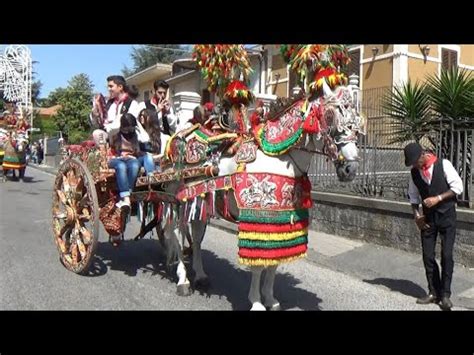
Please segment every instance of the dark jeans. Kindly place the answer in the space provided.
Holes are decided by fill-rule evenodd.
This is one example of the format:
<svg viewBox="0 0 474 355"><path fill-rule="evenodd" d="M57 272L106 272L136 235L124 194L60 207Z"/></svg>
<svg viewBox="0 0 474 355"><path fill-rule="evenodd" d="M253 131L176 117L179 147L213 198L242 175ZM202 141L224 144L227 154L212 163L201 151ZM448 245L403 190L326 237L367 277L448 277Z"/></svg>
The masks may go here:
<svg viewBox="0 0 474 355"><path fill-rule="evenodd" d="M122 198L130 195L131 190L134 188L141 164L138 159L133 159L114 158L109 161L108 166L111 168L115 169L116 181L120 196Z"/></svg>
<svg viewBox="0 0 474 355"><path fill-rule="evenodd" d="M453 248L455 240L456 230L456 211L454 207L444 213L434 212L427 215L426 220L430 227L428 230L421 232L422 247L423 253L423 260L430 293L440 296L451 296L451 284L454 265L453 254ZM435 247L438 234L440 235L441 241L441 276L438 264L435 259Z"/></svg>

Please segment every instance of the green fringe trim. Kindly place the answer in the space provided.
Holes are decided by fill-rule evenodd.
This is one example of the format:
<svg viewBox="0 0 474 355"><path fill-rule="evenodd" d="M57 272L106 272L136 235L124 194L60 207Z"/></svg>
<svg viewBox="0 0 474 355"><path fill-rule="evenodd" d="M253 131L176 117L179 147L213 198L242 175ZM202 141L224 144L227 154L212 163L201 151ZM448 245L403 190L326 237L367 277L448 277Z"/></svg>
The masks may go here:
<svg viewBox="0 0 474 355"><path fill-rule="evenodd" d="M308 241L307 235L300 237L287 241L260 241L244 239L239 239L238 243L238 247L249 248L273 249L290 247L302 244L306 244Z"/></svg>
<svg viewBox="0 0 474 355"><path fill-rule="evenodd" d="M207 143L209 138L208 136L201 131L200 130L196 130L195 132L194 130L194 134L198 136L200 138Z"/></svg>
<svg viewBox="0 0 474 355"><path fill-rule="evenodd" d="M284 141L279 143L273 144L267 141L265 135L265 130L263 129L261 130L260 135L261 147L265 154L276 155L283 154L287 151L297 142L298 142L302 135L303 131L303 127L300 127L293 136Z"/></svg>
<svg viewBox="0 0 474 355"><path fill-rule="evenodd" d="M291 223L292 217L293 215L293 222L304 220L309 218L309 213L308 209L301 209L290 211L267 211L247 209L240 209L239 220L243 222L257 223L282 224Z"/></svg>

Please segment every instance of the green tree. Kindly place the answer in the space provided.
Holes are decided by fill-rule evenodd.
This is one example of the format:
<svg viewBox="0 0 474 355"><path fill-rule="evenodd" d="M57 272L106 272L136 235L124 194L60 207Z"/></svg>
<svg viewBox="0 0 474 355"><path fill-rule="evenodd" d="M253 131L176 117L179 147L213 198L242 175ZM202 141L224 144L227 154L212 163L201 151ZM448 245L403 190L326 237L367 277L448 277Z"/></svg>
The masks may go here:
<svg viewBox="0 0 474 355"><path fill-rule="evenodd" d="M394 136L391 143L414 141L418 142L429 132L432 118L430 106L430 98L427 91L427 84L413 83L409 81L400 87L394 87L393 90L383 97L382 106L385 113L393 119L391 125L395 132L389 134Z"/></svg>
<svg viewBox="0 0 474 355"><path fill-rule="evenodd" d="M63 97L66 90L65 88L60 87L50 92L50 93L47 98L43 99L42 106L45 107L50 107L59 104L59 101L61 97Z"/></svg>
<svg viewBox="0 0 474 355"><path fill-rule="evenodd" d="M436 75L428 75L427 80L429 87L428 91L432 106L438 117L448 118L456 120L468 117L474 117L474 75L465 69L460 70L456 67L452 67L451 69L443 70L440 76Z"/></svg>
<svg viewBox="0 0 474 355"><path fill-rule="evenodd" d="M80 74L73 77L68 83L68 87L60 91L60 94L56 102L62 106L54 117L58 130L62 131L71 143L76 143L86 139L89 135L90 127L89 117L93 95L93 85L87 74Z"/></svg>
<svg viewBox="0 0 474 355"><path fill-rule="evenodd" d="M31 99L32 97L32 102L33 106L39 106L41 103L40 95L43 84L41 81L42 80L36 80L32 82L32 94Z"/></svg>
<svg viewBox="0 0 474 355"><path fill-rule="evenodd" d="M43 83L38 79L37 78L38 73L35 71L33 71L32 74L31 98L31 99L33 106L38 106L41 102L40 96ZM36 61L33 61L32 63L33 67L40 62Z"/></svg>
<svg viewBox="0 0 474 355"><path fill-rule="evenodd" d="M123 75L127 77L147 68L157 63L171 63L177 59L191 56L190 55L190 51L188 47L180 45L168 44L161 44L157 45L144 45L136 47L132 47L132 51L130 55L133 62L133 68L129 68L125 66L122 70Z"/></svg>

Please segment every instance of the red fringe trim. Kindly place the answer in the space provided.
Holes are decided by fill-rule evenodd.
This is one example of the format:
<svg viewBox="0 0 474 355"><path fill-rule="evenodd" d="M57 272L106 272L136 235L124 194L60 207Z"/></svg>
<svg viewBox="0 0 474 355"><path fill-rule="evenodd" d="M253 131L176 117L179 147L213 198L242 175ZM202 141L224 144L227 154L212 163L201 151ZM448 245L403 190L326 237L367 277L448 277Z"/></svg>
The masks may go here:
<svg viewBox="0 0 474 355"><path fill-rule="evenodd" d="M309 223L308 219L302 220L294 223L293 225L289 223L287 224L263 224L253 223L239 222L239 231L248 232L256 232L263 233L267 232L272 233L279 233L299 231L308 227Z"/></svg>
<svg viewBox="0 0 474 355"><path fill-rule="evenodd" d="M292 247L268 250L266 249L256 249L240 248L238 253L240 257L247 258L252 258L273 259L282 258L294 256L307 252L307 244L303 244Z"/></svg>

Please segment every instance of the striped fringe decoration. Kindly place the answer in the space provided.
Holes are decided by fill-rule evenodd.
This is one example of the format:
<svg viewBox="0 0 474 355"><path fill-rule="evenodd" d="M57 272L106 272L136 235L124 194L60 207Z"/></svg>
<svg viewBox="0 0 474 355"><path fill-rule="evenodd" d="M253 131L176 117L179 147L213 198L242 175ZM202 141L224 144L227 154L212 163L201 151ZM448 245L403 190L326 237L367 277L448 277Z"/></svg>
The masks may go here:
<svg viewBox="0 0 474 355"><path fill-rule="evenodd" d="M194 220L207 220L215 215L215 204L216 200L215 196L216 192L210 192L203 195L199 195L192 199L188 200L182 204L182 215L183 221L189 223Z"/></svg>
<svg viewBox="0 0 474 355"><path fill-rule="evenodd" d="M308 218L309 214L307 209L301 209L293 211L267 211L247 209L241 209L239 219L238 233L239 262L244 265L253 266L270 266L292 261L302 258L306 256L308 237Z"/></svg>

